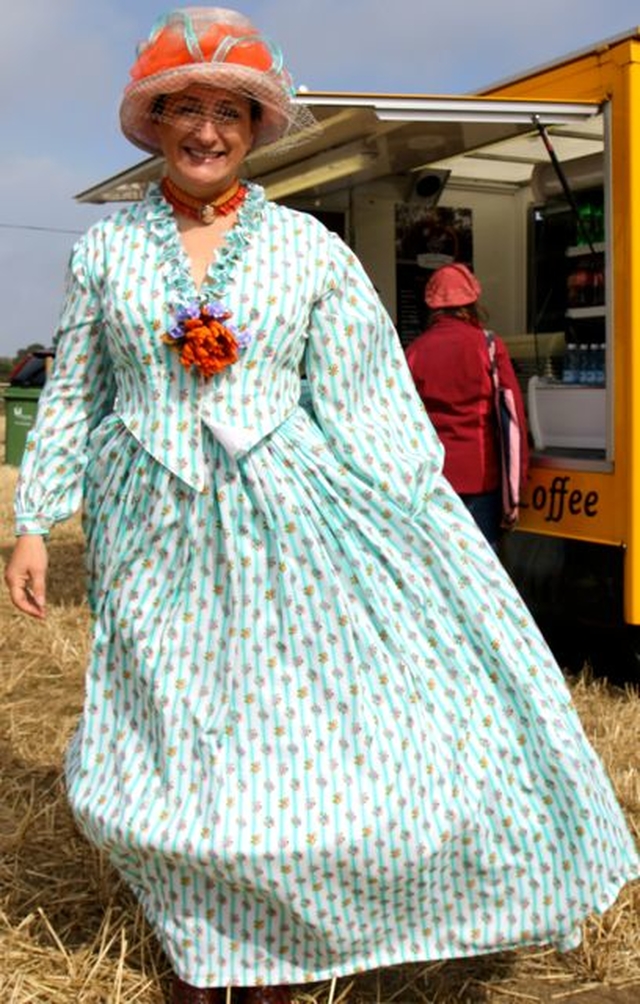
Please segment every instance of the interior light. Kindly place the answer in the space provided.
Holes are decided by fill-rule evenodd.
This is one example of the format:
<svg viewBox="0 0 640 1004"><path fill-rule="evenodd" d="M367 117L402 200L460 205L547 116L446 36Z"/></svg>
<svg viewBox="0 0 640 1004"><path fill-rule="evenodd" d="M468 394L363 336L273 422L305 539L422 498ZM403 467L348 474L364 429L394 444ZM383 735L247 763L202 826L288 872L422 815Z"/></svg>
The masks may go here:
<svg viewBox="0 0 640 1004"><path fill-rule="evenodd" d="M333 154L323 154L319 157L313 157L301 164L274 172L259 179L269 199L279 199L321 185L355 175L373 165L377 159L376 152L361 151L338 157Z"/></svg>

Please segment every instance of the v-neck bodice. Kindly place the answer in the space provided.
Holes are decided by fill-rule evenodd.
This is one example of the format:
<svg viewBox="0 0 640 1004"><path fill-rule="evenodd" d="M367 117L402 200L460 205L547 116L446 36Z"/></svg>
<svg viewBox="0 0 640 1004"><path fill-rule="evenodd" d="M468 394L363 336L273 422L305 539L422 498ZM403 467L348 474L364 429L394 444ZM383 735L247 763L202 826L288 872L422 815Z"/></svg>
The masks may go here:
<svg viewBox="0 0 640 1004"><path fill-rule="evenodd" d="M189 256L184 245L173 208L163 196L159 185L153 185L149 191L149 221L160 240L169 285L179 302L186 303L209 298L221 298L247 246L258 227L264 210L265 198L263 188L244 182L248 189L246 198L238 210L236 222L224 235L223 240L212 256L200 286L196 284Z"/></svg>

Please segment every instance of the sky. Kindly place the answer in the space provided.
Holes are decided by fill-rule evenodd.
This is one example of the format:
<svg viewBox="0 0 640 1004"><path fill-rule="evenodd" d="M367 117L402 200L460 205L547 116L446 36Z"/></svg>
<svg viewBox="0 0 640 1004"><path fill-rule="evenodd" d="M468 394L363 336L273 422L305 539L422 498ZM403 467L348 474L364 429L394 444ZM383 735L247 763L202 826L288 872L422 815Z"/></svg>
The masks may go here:
<svg viewBox="0 0 640 1004"><path fill-rule="evenodd" d="M0 356L10 356L32 342L50 345L60 307L65 269L72 243L109 207L77 205L74 195L144 159L145 154L125 140L118 128L118 107L138 42L146 38L156 17L172 7L150 0L19 0L3 6L0 40L0 329ZM240 8L265 33L280 43L295 83L313 90L330 90L456 94L468 93L623 33L640 23L640 8L635 0L458 0L449 3L424 0L251 0Z"/></svg>

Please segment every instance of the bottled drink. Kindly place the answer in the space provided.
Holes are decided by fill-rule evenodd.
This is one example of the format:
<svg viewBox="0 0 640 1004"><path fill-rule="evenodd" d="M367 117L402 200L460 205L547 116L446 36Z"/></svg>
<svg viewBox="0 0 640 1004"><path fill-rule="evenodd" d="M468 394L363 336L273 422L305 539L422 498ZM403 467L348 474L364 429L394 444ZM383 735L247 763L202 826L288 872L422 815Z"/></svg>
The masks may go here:
<svg viewBox="0 0 640 1004"><path fill-rule="evenodd" d="M588 347L588 354L585 380L584 382L591 385L595 385L599 382L598 377L598 352L599 346L595 343L591 343Z"/></svg>
<svg viewBox="0 0 640 1004"><path fill-rule="evenodd" d="M593 240L592 233L592 220L593 208L591 203L585 203L579 207L579 220L577 228L577 246L587 245Z"/></svg>
<svg viewBox="0 0 640 1004"><path fill-rule="evenodd" d="M574 343L568 343L565 350L563 362L563 368L562 377L563 383L570 384L574 384L578 382L578 376L577 365L578 361L577 354L577 345Z"/></svg>
<svg viewBox="0 0 640 1004"><path fill-rule="evenodd" d="M604 215L604 209L602 205L594 205L592 208L591 221L593 237L594 242L603 242L605 238Z"/></svg>
<svg viewBox="0 0 640 1004"><path fill-rule="evenodd" d="M596 345L594 369L595 375L594 383L597 385L604 386L606 382L606 367L605 344L601 343L601 344Z"/></svg>
<svg viewBox="0 0 640 1004"><path fill-rule="evenodd" d="M569 307L582 307L590 305L590 296L591 276L590 271L584 261L580 260L570 273L567 279L567 302Z"/></svg>
<svg viewBox="0 0 640 1004"><path fill-rule="evenodd" d="M591 356L590 345L587 343L581 343L578 348L578 370L577 383L585 385L590 382Z"/></svg>
<svg viewBox="0 0 640 1004"><path fill-rule="evenodd" d="M604 276L604 268L601 259L599 263L595 263L592 271L591 294L591 301L594 306L599 306L604 305L605 301Z"/></svg>

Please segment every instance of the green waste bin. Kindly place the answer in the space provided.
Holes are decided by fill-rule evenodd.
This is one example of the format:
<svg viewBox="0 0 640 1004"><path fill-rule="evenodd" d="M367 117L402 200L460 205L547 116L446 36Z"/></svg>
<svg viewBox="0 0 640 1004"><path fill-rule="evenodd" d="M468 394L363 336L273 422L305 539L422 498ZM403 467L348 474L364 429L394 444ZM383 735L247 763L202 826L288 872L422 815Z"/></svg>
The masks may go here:
<svg viewBox="0 0 640 1004"><path fill-rule="evenodd" d="M4 390L5 414L5 464L20 466L28 433L34 424L37 412L38 402L41 392L41 388L31 387L10 386Z"/></svg>

